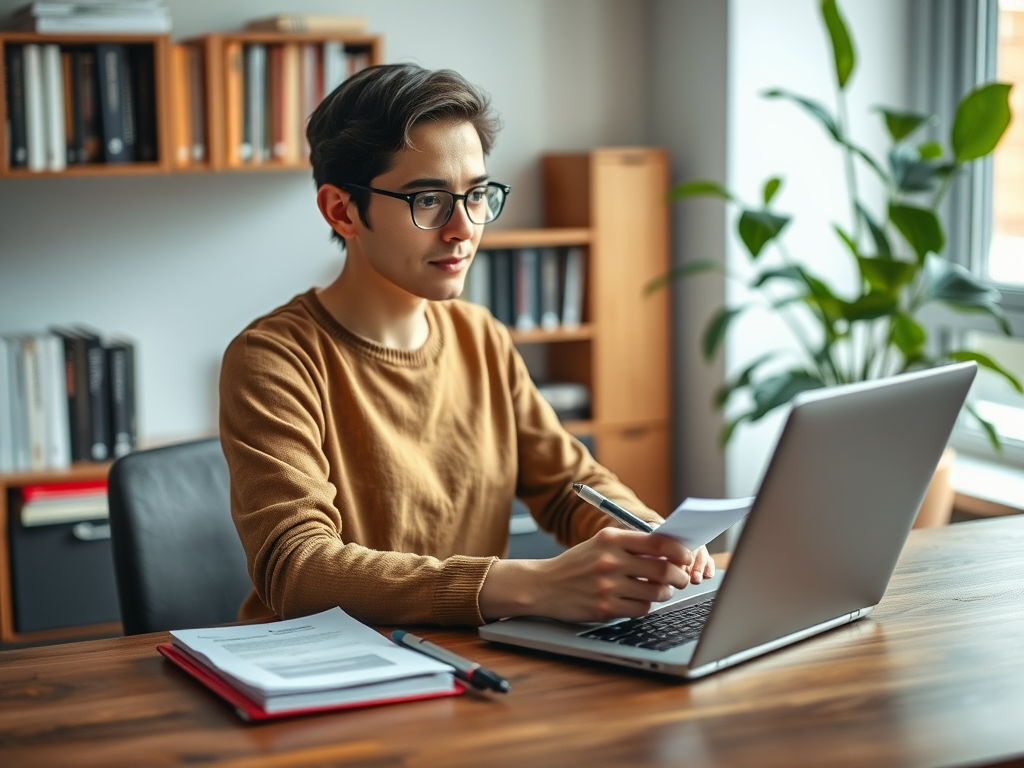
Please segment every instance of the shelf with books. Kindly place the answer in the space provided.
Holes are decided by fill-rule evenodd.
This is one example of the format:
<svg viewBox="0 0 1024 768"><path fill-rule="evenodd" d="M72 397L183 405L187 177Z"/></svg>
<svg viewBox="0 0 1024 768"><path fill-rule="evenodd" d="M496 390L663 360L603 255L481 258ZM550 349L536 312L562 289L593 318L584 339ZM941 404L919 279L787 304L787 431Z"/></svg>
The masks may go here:
<svg viewBox="0 0 1024 768"><path fill-rule="evenodd" d="M168 115L164 88L169 37L162 35L116 34L43 34L27 32L0 32L0 60L3 64L4 99L0 100L0 178L63 176L127 175L166 172L169 168L165 126Z"/></svg>
<svg viewBox="0 0 1024 768"><path fill-rule="evenodd" d="M359 33L304 33L244 31L210 34L185 41L174 48L198 52L205 65L205 120L209 168L219 171L309 170L305 130L306 120L317 104L343 80L361 69L384 61L382 36ZM172 96L182 102L178 93L184 89L172 85ZM178 75L179 86L184 76Z"/></svg>

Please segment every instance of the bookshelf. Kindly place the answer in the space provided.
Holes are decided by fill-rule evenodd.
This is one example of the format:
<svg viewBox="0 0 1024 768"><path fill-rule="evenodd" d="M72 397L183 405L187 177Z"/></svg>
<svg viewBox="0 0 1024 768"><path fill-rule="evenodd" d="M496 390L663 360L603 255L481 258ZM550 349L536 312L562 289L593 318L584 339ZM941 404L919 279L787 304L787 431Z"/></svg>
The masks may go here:
<svg viewBox="0 0 1024 768"><path fill-rule="evenodd" d="M245 162L231 151L233 137L242 133L238 118L242 111L237 65L233 71L229 54L257 45L269 50L310 48L322 53L328 44L339 44L344 53L357 55L359 67L383 62L382 36L372 34L256 32L210 33L175 44L167 35L77 34L44 34L25 32L0 32L0 87L8 91L7 50L13 46L56 44L63 51L88 48L107 43L152 50L153 76L141 78L142 90L153 101L157 156L155 160L114 163L101 161L67 165L63 170L34 170L11 166L8 105L10 98L0 98L0 179L220 172L309 170L302 135L290 144L297 150L284 158L272 157L260 162ZM301 99L296 102L287 99L293 115L282 108L274 112L295 131L301 131L305 116L297 112ZM192 135L202 131L202 155L179 157L183 134ZM183 55L190 50L199 51L198 77L181 65ZM304 81L294 80L279 93L289 94ZM321 90L323 63L322 55L317 61ZM198 103L189 95L199 86ZM267 119L268 132L274 120Z"/></svg>
<svg viewBox="0 0 1024 768"><path fill-rule="evenodd" d="M34 484L106 479L111 462L93 463L84 462L73 464L69 469L25 471L13 473L0 473L0 645L43 643L90 636L119 634L122 626L117 622L71 626L26 632L17 630L14 612L14 592L10 554L9 500L10 490Z"/></svg>
<svg viewBox="0 0 1024 768"><path fill-rule="evenodd" d="M585 249L585 286L583 323L577 327L511 332L525 359L543 370L541 379L585 384L591 391L591 419L565 423L571 433L593 437L598 460L614 472L652 508L665 513L671 511L669 292L644 295L646 283L669 270L668 210L663 197L669 183L668 159L664 150L649 148L602 148L590 152L546 155L543 159L545 229L488 230L481 241L481 249L508 249L575 246Z"/></svg>

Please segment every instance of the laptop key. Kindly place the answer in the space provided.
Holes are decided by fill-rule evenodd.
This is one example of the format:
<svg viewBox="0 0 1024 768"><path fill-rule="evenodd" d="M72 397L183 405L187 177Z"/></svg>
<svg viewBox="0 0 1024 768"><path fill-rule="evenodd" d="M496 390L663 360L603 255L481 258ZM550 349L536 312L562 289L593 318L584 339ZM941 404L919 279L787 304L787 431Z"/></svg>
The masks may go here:
<svg viewBox="0 0 1024 768"><path fill-rule="evenodd" d="M677 647L698 637L706 621L714 602L713 598L703 603L671 612L651 615L589 630L579 633L581 637L654 650L662 651Z"/></svg>

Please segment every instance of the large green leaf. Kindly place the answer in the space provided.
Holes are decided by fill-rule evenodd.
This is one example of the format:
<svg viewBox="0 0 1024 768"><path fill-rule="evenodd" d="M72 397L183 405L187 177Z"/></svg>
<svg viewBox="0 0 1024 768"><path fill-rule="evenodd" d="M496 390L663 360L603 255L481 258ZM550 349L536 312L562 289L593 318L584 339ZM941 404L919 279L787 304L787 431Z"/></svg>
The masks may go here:
<svg viewBox="0 0 1024 768"><path fill-rule="evenodd" d="M951 142L955 158L959 162L965 162L985 156L994 149L1011 121L1011 112L1009 102L1009 95L1012 85L1008 83L990 83L979 87L964 97L958 106L951 134Z"/></svg>
<svg viewBox="0 0 1024 768"><path fill-rule="evenodd" d="M837 141L844 141L837 122L824 106L812 100L783 89L772 89L762 93L765 98L783 98L798 104L822 124L832 137Z"/></svg>
<svg viewBox="0 0 1024 768"><path fill-rule="evenodd" d="M835 0L821 0L821 12L830 37L833 51L837 81L840 89L844 89L855 67L856 61L855 53L850 35L837 7Z"/></svg>
<svg viewBox="0 0 1024 768"><path fill-rule="evenodd" d="M874 218L866 208L858 202L856 206L857 211L868 227L876 247L876 251L877 255L884 258L888 258L892 256L892 251L890 242L883 228Z"/></svg>
<svg viewBox="0 0 1024 768"><path fill-rule="evenodd" d="M766 208L768 206L781 186L782 182L782 178L778 177L772 177L766 181L763 190L763 201Z"/></svg>
<svg viewBox="0 0 1024 768"><path fill-rule="evenodd" d="M826 325L826 334L833 334L832 326L839 320L843 318L843 308L844 302L834 294L827 284L809 274L806 270L799 268L803 279L810 292L808 299L809 303L818 309Z"/></svg>
<svg viewBox="0 0 1024 768"><path fill-rule="evenodd" d="M857 258L859 268L862 276L871 287L880 291L893 292L913 280L920 268L916 263L900 260L865 257L861 256Z"/></svg>
<svg viewBox="0 0 1024 768"><path fill-rule="evenodd" d="M916 254L919 262L923 263L928 253L937 253L941 251L945 243L944 235L939 220L932 210L908 205L892 203L889 207L889 219L903 235Z"/></svg>
<svg viewBox="0 0 1024 768"><path fill-rule="evenodd" d="M912 317L904 313L898 313L894 319L892 331L893 341L897 347L907 360L916 359L923 351L926 341L926 333L923 327Z"/></svg>
<svg viewBox="0 0 1024 768"><path fill-rule="evenodd" d="M702 341L702 348L705 359L709 361L713 359L722 343L729 325L747 309L747 304L734 308L722 307L711 317L705 330Z"/></svg>
<svg viewBox="0 0 1024 768"><path fill-rule="evenodd" d="M778 236L789 222L791 217L781 216L762 210L744 210L738 222L738 233L753 259L757 258L766 244Z"/></svg>
<svg viewBox="0 0 1024 768"><path fill-rule="evenodd" d="M719 409L724 408L732 394L739 389L750 386L753 375L757 368L778 356L779 352L770 352L759 357L742 370L739 374L719 387L715 394L714 403L715 407Z"/></svg>
<svg viewBox="0 0 1024 768"><path fill-rule="evenodd" d="M734 196L718 182L706 179L696 179L679 183L669 191L669 200L677 200L691 197L706 196L715 196L731 201L735 200Z"/></svg>
<svg viewBox="0 0 1024 768"><path fill-rule="evenodd" d="M936 121L935 116L925 114L906 112L899 112L882 107L876 107L877 111L884 116L885 123L893 142L899 142L913 133L921 126Z"/></svg>
<svg viewBox="0 0 1024 768"><path fill-rule="evenodd" d="M833 224L833 229L846 246L852 255L856 258L860 258L860 251L852 236L843 230L840 226Z"/></svg>
<svg viewBox="0 0 1024 768"><path fill-rule="evenodd" d="M724 272L724 265L716 260L707 259L688 262L671 270L667 273L652 280L645 285L644 293L649 294L664 287L672 282L695 275L713 271Z"/></svg>
<svg viewBox="0 0 1024 768"><path fill-rule="evenodd" d="M750 283L750 288L758 288L773 280L784 280L792 282L804 283L804 275L801 267L791 265L780 267L776 267L764 270L755 276Z"/></svg>
<svg viewBox="0 0 1024 768"><path fill-rule="evenodd" d="M933 160L940 159L943 155L943 147L937 142L933 141L929 141L921 144L917 147L920 158L924 160Z"/></svg>
<svg viewBox="0 0 1024 768"><path fill-rule="evenodd" d="M973 361L980 366L992 371L1004 378L1019 394L1024 394L1024 387L1016 376L989 356L972 350L960 350L947 353L946 357L956 362Z"/></svg>
<svg viewBox="0 0 1024 768"><path fill-rule="evenodd" d="M816 375L804 370L794 370L773 376L753 385L752 390L755 406L750 415L750 421L757 421L776 408L790 402L798 393L823 387L824 383Z"/></svg>
<svg viewBox="0 0 1024 768"><path fill-rule="evenodd" d="M927 259L924 269L924 301L939 301L954 309L962 311L987 313L995 319L1005 334L1011 336L1012 332L1000 304L1001 297L998 290L983 283L966 269L960 265L932 256Z"/></svg>
<svg viewBox="0 0 1024 768"><path fill-rule="evenodd" d="M898 300L893 294L883 291L872 291L859 297L852 302L841 302L842 315L847 321L852 322L875 319L892 315L898 307Z"/></svg>

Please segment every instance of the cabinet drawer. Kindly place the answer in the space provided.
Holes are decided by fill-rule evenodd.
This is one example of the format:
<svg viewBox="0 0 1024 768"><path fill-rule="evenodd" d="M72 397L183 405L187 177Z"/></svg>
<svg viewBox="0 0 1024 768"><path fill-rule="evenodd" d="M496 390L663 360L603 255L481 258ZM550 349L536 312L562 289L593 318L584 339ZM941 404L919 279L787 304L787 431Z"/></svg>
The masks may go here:
<svg viewBox="0 0 1024 768"><path fill-rule="evenodd" d="M663 516L667 516L674 508L671 504L670 475L671 458L669 434L667 424L628 428L618 428L610 427L603 429L596 439L596 459L617 475L621 481L631 488L643 502Z"/></svg>

